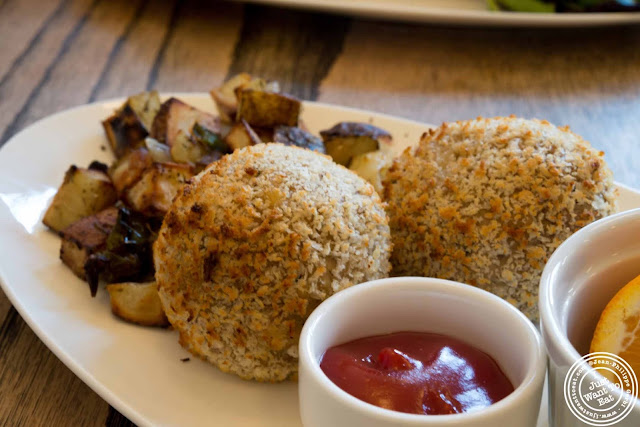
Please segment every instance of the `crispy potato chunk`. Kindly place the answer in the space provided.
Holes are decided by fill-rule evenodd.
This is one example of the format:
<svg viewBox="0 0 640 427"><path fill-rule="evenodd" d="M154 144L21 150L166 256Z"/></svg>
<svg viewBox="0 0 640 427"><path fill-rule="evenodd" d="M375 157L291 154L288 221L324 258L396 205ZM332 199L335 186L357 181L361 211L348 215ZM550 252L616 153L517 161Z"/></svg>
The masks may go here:
<svg viewBox="0 0 640 427"><path fill-rule="evenodd" d="M141 147L137 149L130 151L114 163L109 170L109 174L118 194L122 194L125 190L137 182L141 177L144 171L152 165L153 161L152 157L147 149Z"/></svg>
<svg viewBox="0 0 640 427"><path fill-rule="evenodd" d="M150 215L164 215L168 210L174 197L188 179L194 175L193 167L187 164L167 163L153 163L150 167L145 170L138 182L125 191L124 198L127 203L135 210Z"/></svg>
<svg viewBox="0 0 640 427"><path fill-rule="evenodd" d="M381 150L361 154L353 157L349 168L374 186L379 195L383 194L383 188L382 181L386 172L393 161L393 155Z"/></svg>
<svg viewBox="0 0 640 427"><path fill-rule="evenodd" d="M158 293L157 284L154 282L141 283L125 282L126 283L108 284L106 288L110 296L111 306L112 312L117 316L129 322L145 326L168 326L169 323L162 307Z"/></svg>
<svg viewBox="0 0 640 427"><path fill-rule="evenodd" d="M142 93L129 97L125 103L111 116L102 122L107 138L114 153L118 158L124 155L128 150L140 146L151 130L152 122L160 107L160 99L156 91Z"/></svg>
<svg viewBox="0 0 640 427"><path fill-rule="evenodd" d="M175 162L192 164L197 163L207 154L206 148L190 138L190 135L182 132L179 132L172 141L170 148L171 157Z"/></svg>
<svg viewBox="0 0 640 427"><path fill-rule="evenodd" d="M380 150L387 151L392 143L392 136L386 131L369 124L354 122L340 122L330 129L319 132L325 144L326 151L334 160L335 162L348 167L355 156L369 152Z"/></svg>
<svg viewBox="0 0 640 427"><path fill-rule="evenodd" d="M62 240L60 252L60 258L64 264L68 266L79 278L86 280L85 265L90 255L105 248L107 238L116 223L118 209L112 206L94 215L80 219L69 226L60 232Z"/></svg>
<svg viewBox="0 0 640 427"><path fill-rule="evenodd" d="M261 78L255 78L246 73L239 73L228 80L219 88L214 88L210 93L216 105L222 121L229 123L236 121L236 116L238 105L238 92L244 89L253 89L274 92L279 92L280 90L278 83L274 81L268 81Z"/></svg>
<svg viewBox="0 0 640 427"><path fill-rule="evenodd" d="M108 175L100 170L79 168L74 165L66 171L63 183L58 190L44 216L43 223L50 228L59 232L80 219L94 214L115 203L117 199L117 192Z"/></svg>
<svg viewBox="0 0 640 427"><path fill-rule="evenodd" d="M251 76L246 73L241 73L226 81L220 88L215 88L210 91L212 97L216 104L221 119L226 122L231 122L235 120L235 116L237 109L237 100L235 92L235 89L251 81Z"/></svg>
<svg viewBox="0 0 640 427"><path fill-rule="evenodd" d="M250 125L256 127L272 128L279 125L293 126L297 126L302 103L299 100L289 96L277 93L252 89L241 89L238 94L238 103L237 120L243 119Z"/></svg>
<svg viewBox="0 0 640 427"><path fill-rule="evenodd" d="M195 108L175 98L169 98L161 107L153 122L152 135L156 140L169 146L171 155L174 161L180 163L189 163L194 164L199 162L201 158L207 154L207 148L196 139L193 134L194 126L198 125L198 127L212 134L220 134L220 124L215 116Z"/></svg>
<svg viewBox="0 0 640 427"><path fill-rule="evenodd" d="M234 150L245 147L250 145L254 145L262 142L261 138L254 131L243 119L235 124L234 124L225 138L225 141L233 151Z"/></svg>

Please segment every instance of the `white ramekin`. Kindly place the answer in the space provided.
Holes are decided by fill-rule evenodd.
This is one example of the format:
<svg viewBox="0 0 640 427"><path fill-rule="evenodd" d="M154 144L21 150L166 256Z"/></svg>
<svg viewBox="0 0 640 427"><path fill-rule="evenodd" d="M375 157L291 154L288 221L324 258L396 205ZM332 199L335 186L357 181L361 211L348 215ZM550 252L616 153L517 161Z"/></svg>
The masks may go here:
<svg viewBox="0 0 640 427"><path fill-rule="evenodd" d="M540 286L540 327L549 356L549 391L550 425L560 427L586 426L571 413L565 400L563 387L565 378L571 366L589 351L590 342L596 325L605 306L620 288L640 273L640 208L603 218L583 228L571 236L552 254L542 274ZM627 417L615 424L616 427L640 427L640 404L636 405Z"/></svg>
<svg viewBox="0 0 640 427"><path fill-rule="evenodd" d="M465 426L536 426L546 366L546 357L540 337L534 325L514 307L492 294L468 285L434 278L399 277L374 281L352 287L336 294L322 303L307 320L301 334L299 349L299 393L301 417L306 427L324 426ZM380 408L355 398L338 387L322 372L319 364L322 356L329 347L359 338L400 331L411 331L441 333L460 339L491 355L499 364L516 389L513 393L487 408L472 413L449 415L424 415L408 414Z"/></svg>

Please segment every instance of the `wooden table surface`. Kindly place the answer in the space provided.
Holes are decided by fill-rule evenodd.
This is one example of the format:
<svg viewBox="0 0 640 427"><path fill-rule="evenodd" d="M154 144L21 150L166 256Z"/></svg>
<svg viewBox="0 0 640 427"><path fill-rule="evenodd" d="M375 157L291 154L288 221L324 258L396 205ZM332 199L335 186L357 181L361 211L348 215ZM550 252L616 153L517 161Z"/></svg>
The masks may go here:
<svg viewBox="0 0 640 427"><path fill-rule="evenodd" d="M279 80L284 90L305 99L358 107L432 123L483 116L508 115L543 118L559 125L568 125L604 152L617 181L640 189L640 27L556 30L459 28L384 22L215 1L83 0L0 0L0 145L33 122L48 115L84 103L126 95L150 88L166 91L205 91L241 70ZM0 290L0 425L130 425L129 421L82 383L39 341Z"/></svg>

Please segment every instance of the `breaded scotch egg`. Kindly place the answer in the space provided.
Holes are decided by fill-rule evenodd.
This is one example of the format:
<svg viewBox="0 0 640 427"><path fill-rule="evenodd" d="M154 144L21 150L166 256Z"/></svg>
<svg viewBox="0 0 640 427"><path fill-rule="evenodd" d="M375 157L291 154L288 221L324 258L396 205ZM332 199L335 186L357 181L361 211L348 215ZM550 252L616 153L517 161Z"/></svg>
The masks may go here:
<svg viewBox="0 0 640 427"><path fill-rule="evenodd" d="M236 151L214 163L192 180L176 198L167 214L154 247L154 260L160 297L170 323L179 331L180 343L192 353L209 361L224 371L233 373L243 378L264 381L278 381L296 377L298 339L304 321L319 303L336 292L361 282L386 277L390 270L390 232L383 204L371 185L351 171L334 163L329 157L299 148L277 144L261 144Z"/></svg>
<svg viewBox="0 0 640 427"><path fill-rule="evenodd" d="M468 283L497 294L513 304L533 320L537 319L538 286L542 270L551 253L571 234L591 222L615 212L617 191L602 153L595 150L578 135L544 121L497 117L444 124L424 134L418 145L405 151L395 160L386 177L384 189L393 241L393 274L432 276Z"/></svg>

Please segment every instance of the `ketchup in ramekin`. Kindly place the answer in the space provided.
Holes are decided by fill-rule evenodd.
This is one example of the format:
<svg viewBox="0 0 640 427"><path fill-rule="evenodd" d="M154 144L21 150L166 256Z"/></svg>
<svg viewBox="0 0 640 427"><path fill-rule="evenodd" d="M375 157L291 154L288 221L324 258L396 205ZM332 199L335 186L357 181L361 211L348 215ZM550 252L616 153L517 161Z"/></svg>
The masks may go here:
<svg viewBox="0 0 640 427"><path fill-rule="evenodd" d="M323 356L320 366L329 379L346 392L364 401L380 407L401 412L432 415L453 414L478 410L497 402L513 392L514 387L493 358L469 344L448 336L432 333L410 332L399 332L390 334L364 338L329 348Z"/></svg>

